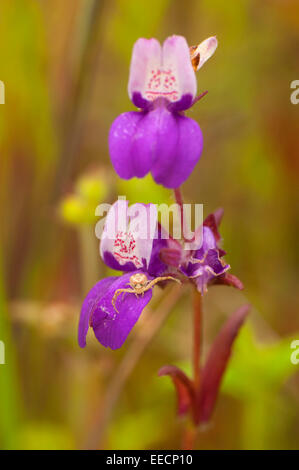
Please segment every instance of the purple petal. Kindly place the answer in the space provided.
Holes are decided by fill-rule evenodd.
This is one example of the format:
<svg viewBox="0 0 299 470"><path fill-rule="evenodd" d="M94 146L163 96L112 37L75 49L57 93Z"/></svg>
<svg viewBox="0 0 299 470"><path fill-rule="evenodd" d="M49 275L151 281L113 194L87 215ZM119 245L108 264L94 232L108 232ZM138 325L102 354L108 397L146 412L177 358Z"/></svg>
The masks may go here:
<svg viewBox="0 0 299 470"><path fill-rule="evenodd" d="M162 61L162 49L160 43L155 39L149 39L139 38L136 42L133 48L130 70L130 74L128 88L130 98L136 106L144 108L149 101L152 101L152 96L147 94L150 90L149 86L152 75L152 71L157 71L161 69Z"/></svg>
<svg viewBox="0 0 299 470"><path fill-rule="evenodd" d="M84 348L86 345L86 336L89 328L89 324L90 318L96 306L109 287L118 277L108 277L100 281L90 290L85 299L82 306L80 316L78 330L78 343L81 348Z"/></svg>
<svg viewBox="0 0 299 470"><path fill-rule="evenodd" d="M175 188L179 186L189 177L200 157L203 145L203 139L201 130L198 124L191 119L168 111L162 101L154 109L148 112L137 112L124 113L117 118L112 125L109 136L109 149L112 163L118 175L124 179L129 179L135 176L140 178L144 176L151 170L156 182L168 188Z"/></svg>
<svg viewBox="0 0 299 470"><path fill-rule="evenodd" d="M137 125L137 129L133 137L131 148L131 157L133 160L134 176L142 177L151 170L156 161L164 160L168 161L174 153L177 140L177 128L175 119L165 107L162 105L144 115Z"/></svg>
<svg viewBox="0 0 299 470"><path fill-rule="evenodd" d="M204 225L204 226L200 228L202 231L202 236L200 237L199 238L201 242L201 246L199 249L195 250L193 254L193 258L198 259L203 259L208 250L213 249L215 249L217 246L216 240L212 231L210 228Z"/></svg>
<svg viewBox="0 0 299 470"><path fill-rule="evenodd" d="M207 263L206 259L207 253L210 249L216 249L216 241L212 231L208 226L202 226L197 229L198 233L200 229L202 234L195 237L200 239L201 248L193 251L187 252L186 261L182 263L181 270L185 275L191 277L200 276L204 274L204 268Z"/></svg>
<svg viewBox="0 0 299 470"><path fill-rule="evenodd" d="M173 161L175 154L178 137L178 128L176 118L162 105L149 112L136 113L132 112L123 114L116 119L112 125L109 136L109 148L112 163L118 175L124 179L129 179L135 176L141 178L149 172L156 161L160 162L168 168Z"/></svg>
<svg viewBox="0 0 299 470"><path fill-rule="evenodd" d="M110 129L109 136L109 150L112 163L116 172L120 178L127 179L137 176L133 159L131 153L132 143L137 130L138 123L143 119L144 114L140 112L128 112L122 114L115 119ZM144 174L140 175L144 176L149 170L151 168L144 164Z"/></svg>
<svg viewBox="0 0 299 470"><path fill-rule="evenodd" d="M157 223L157 210L154 204L147 205L138 203L128 207L128 201L124 200L118 200L111 207L107 215L104 230L101 239L100 252L103 260L109 267L123 271L130 271L142 268L146 269L150 261L152 251L153 239L156 231Z"/></svg>
<svg viewBox="0 0 299 470"><path fill-rule="evenodd" d="M205 262L206 262L207 268L206 267L213 276L217 276L222 274L227 271L231 267L227 264L225 264L220 260L219 255L219 253L217 249L210 249L207 254Z"/></svg>
<svg viewBox="0 0 299 470"><path fill-rule="evenodd" d="M219 253L217 249L211 249L206 253L204 263L198 265L192 275L194 279L198 289L202 294L207 290L207 285L213 281L216 277L221 275L227 271L231 267L229 265L222 263L219 257Z"/></svg>
<svg viewBox="0 0 299 470"><path fill-rule="evenodd" d="M166 272L168 268L167 264L162 260L161 255L162 250L166 248L168 244L169 239L165 237L169 237L169 235L159 222L157 229L155 238L153 244L151 256L149 264L148 269L149 274L155 278L161 276ZM163 236L162 234L163 231Z"/></svg>
<svg viewBox="0 0 299 470"><path fill-rule="evenodd" d="M118 296L115 302L118 313L114 308L112 301L115 292L119 289L130 288L128 286L130 278L134 273L128 273L117 278L114 283L110 285L101 299L93 313L91 320L95 335L98 340L103 346L108 347L114 350L120 348L123 344L131 330L139 318L143 310L151 299L152 295L152 289L145 292L143 296L132 293L125 293Z"/></svg>
<svg viewBox="0 0 299 470"><path fill-rule="evenodd" d="M109 136L109 149L112 163L118 175L125 180L134 177L142 178L150 171L157 158L164 158L169 159L174 152L177 137L176 126L176 122L172 115L168 112L164 106L159 106L155 110L145 113L135 113L137 112L124 113L117 118L112 125ZM159 155L162 150L162 156Z"/></svg>
<svg viewBox="0 0 299 470"><path fill-rule="evenodd" d="M216 247L217 246L215 237L212 231L209 227L205 226L203 226L203 238L202 247L204 251L205 252L211 249L215 249Z"/></svg>
<svg viewBox="0 0 299 470"><path fill-rule="evenodd" d="M171 126L173 135L169 135L169 139L171 139L171 146L174 139L176 142L175 151L170 154L168 150L167 154L165 149L161 148L160 150L164 150L164 154L159 151L159 157L152 168L152 173L156 182L163 185L168 188L177 188L187 179L192 172L201 155L203 144L203 139L201 130L198 124L193 120L184 116L178 115L173 115L173 119L175 120L177 127Z"/></svg>

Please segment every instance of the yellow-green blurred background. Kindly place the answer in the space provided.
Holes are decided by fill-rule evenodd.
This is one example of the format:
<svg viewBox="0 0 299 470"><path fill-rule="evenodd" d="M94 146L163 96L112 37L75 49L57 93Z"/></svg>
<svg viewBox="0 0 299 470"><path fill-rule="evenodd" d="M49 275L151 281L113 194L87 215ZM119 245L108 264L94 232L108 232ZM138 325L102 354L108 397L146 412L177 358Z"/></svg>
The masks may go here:
<svg viewBox="0 0 299 470"><path fill-rule="evenodd" d="M177 299L169 317L164 302L169 303L169 293L159 292L121 350L113 352L100 346L90 333L86 350L80 350L76 342L76 331L81 301L94 283L107 273L98 253L98 241L94 234L94 208L101 202L113 202L118 194L125 194L130 201L173 202L171 192L155 186L149 177L144 181L121 182L115 175L109 160L107 138L110 125L117 114L134 108L127 95L128 70L133 42L139 37L156 37L161 41L173 33L184 35L191 46L216 33L220 44L214 56L198 73L198 91L210 91L188 114L199 122L204 134L204 151L193 175L183 188L186 200L204 204L205 215L222 205L225 210L222 231L227 260L246 286L242 293L227 287L211 288L204 299L204 354L227 317L241 304L249 301L253 306L250 319L238 338L211 425L199 434L197 448L264 449L299 448L299 366L291 363L291 341L299 338L298 283L298 201L299 106L290 103L290 82L299 78L299 3L295 0L189 0L0 0L0 78L6 86L6 103L0 106L0 201L1 206L0 287L0 340L5 343L5 365L0 365L0 448L67 449L98 447L109 449L175 449L180 447L186 421L175 417L175 394L169 379L157 377L157 370L166 363L178 364L187 371L191 350L191 304L188 289Z"/></svg>

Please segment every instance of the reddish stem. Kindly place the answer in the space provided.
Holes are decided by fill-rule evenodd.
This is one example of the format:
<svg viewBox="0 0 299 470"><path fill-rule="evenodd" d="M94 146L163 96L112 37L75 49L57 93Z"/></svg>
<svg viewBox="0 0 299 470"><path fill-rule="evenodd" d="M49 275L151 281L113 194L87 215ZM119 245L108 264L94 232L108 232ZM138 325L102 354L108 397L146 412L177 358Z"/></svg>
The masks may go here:
<svg viewBox="0 0 299 470"><path fill-rule="evenodd" d="M176 202L179 206L180 212L181 232L183 236L184 234L184 220L183 203L183 199L180 187L174 189L174 193Z"/></svg>
<svg viewBox="0 0 299 470"><path fill-rule="evenodd" d="M200 382L200 376L201 368L200 364L201 342L202 320L202 295L195 289L194 296L193 307L194 311L193 316L193 366L194 382L196 393L198 393Z"/></svg>
<svg viewBox="0 0 299 470"><path fill-rule="evenodd" d="M194 296L194 301L193 305L194 311L194 316L193 320L194 324L193 326L194 330L193 335L193 367L195 390L198 391L199 389L200 375L200 344L201 340L202 304L202 297L200 293L196 289ZM179 206L180 210L180 217L182 234L184 235L184 229L185 225L184 216L183 205L184 205L182 193L180 187L174 189L174 193L176 201Z"/></svg>
<svg viewBox="0 0 299 470"><path fill-rule="evenodd" d="M201 352L201 342L202 320L202 295L196 290L194 291L193 310L193 356L192 360L193 366L193 380L195 396L193 407L193 419L183 433L182 449L187 450L193 450L195 446L198 433L199 409L197 408L199 391L200 390L201 368L200 354Z"/></svg>
<svg viewBox="0 0 299 470"><path fill-rule="evenodd" d="M181 230L182 238L183 238L185 242L189 242L190 243L194 241L194 236L190 239L186 238L185 235L186 230L186 226L184 218L184 205L182 193L180 187L174 189L174 193L176 202L178 204L180 212L180 216Z"/></svg>
<svg viewBox="0 0 299 470"><path fill-rule="evenodd" d="M181 447L182 447L182 450L194 450L195 444L196 443L197 431L196 427L192 425L192 427L187 427L183 435Z"/></svg>
<svg viewBox="0 0 299 470"><path fill-rule="evenodd" d="M195 394L199 394L201 370L201 363L200 359L201 349L202 314L202 295L195 289L194 293L193 308L193 355L192 359L193 367L193 379ZM198 412L196 408L197 399L195 395L195 406L193 412L193 420L190 426L187 427L184 433L182 445L182 448L190 450L194 448L196 441L197 432ZM184 231L185 223L184 219L183 200L182 194L180 188L176 188L174 191L175 198L180 210L181 231L185 241L189 241L184 238Z"/></svg>
<svg viewBox="0 0 299 470"><path fill-rule="evenodd" d="M195 98L192 105L194 105L196 103L205 96L208 92L207 90L203 92Z"/></svg>

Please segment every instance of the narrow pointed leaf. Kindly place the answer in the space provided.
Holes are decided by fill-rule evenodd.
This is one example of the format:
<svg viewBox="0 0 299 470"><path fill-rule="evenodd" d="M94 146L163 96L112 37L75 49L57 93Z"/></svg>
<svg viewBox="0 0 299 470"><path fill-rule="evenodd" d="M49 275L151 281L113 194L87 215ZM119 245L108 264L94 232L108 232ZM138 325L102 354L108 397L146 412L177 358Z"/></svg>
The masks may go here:
<svg viewBox="0 0 299 470"><path fill-rule="evenodd" d="M244 305L232 314L219 333L212 346L202 373L201 389L200 390L197 406L199 407L197 415L200 422L205 422L209 421L215 405L222 379L224 373L227 367L234 341L250 309L250 305Z"/></svg>
<svg viewBox="0 0 299 470"><path fill-rule="evenodd" d="M240 290L244 290L244 286L240 279L234 275L227 272L224 273L224 274L215 278L213 284L219 284L231 286L236 288Z"/></svg>
<svg viewBox="0 0 299 470"><path fill-rule="evenodd" d="M175 387L177 394L177 399L178 403L177 408L178 415L182 415L186 414L193 405L194 401L194 388L192 382L183 371L176 367L170 365L166 365L159 370L158 375L161 376L169 375L171 378Z"/></svg>
<svg viewBox="0 0 299 470"><path fill-rule="evenodd" d="M217 222L214 214L209 214L206 218L203 223L203 225L209 227L211 230L217 242L218 241L222 238L221 237L220 234L219 234Z"/></svg>

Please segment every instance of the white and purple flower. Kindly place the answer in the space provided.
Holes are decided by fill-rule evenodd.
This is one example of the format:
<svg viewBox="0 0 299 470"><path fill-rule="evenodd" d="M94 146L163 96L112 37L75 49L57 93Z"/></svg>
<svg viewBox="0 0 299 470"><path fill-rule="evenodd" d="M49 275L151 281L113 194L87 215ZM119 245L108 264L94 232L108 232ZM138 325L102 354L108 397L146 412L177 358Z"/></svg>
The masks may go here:
<svg viewBox="0 0 299 470"><path fill-rule="evenodd" d="M195 121L183 115L183 111L191 107L196 100L197 83L195 73L214 52L217 46L217 41L215 37L209 38L198 46L189 49L188 45L184 37L175 35L166 39L162 47L156 39L140 39L135 43L132 56L128 89L131 101L142 111L134 111L121 114L112 124L109 136L109 147L112 163L118 175L125 180L134 177L142 178L150 172L157 183L169 188L177 188L188 178L200 158L203 146L203 139L201 129Z"/></svg>
<svg viewBox="0 0 299 470"><path fill-rule="evenodd" d="M168 266L161 261L159 255L161 247L165 246L166 241L158 237L159 228L157 222L156 206L152 204L134 204L128 208L128 201L119 200L113 205L108 213L101 242L100 253L106 265L116 270L123 271L124 275L105 278L98 282L90 291L84 301L81 311L78 333L78 340L80 347L86 347L86 337L89 327L93 328L95 336L102 345L114 349L120 348L151 298L154 285L158 282L170 279L177 280L164 275ZM142 232L146 226L146 233Z"/></svg>
<svg viewBox="0 0 299 470"><path fill-rule="evenodd" d="M220 238L218 227L221 217L219 211L207 217L203 225L200 246L192 250L184 250L180 242L173 239L168 235L165 239L165 231L158 222L156 205L152 204L135 204L129 207L128 201L118 200L111 208L107 216L100 248L101 257L108 267L124 272L121 276L108 277L98 282L90 291L84 301L81 311L78 334L78 340L80 347L86 347L86 337L89 327L93 329L96 337L103 346L117 349L121 347L146 306L152 298L152 290L157 283L172 281L190 281L194 283L202 294L207 290L207 286L216 282L233 285L238 288L242 288L241 282L233 276L226 274L230 266L221 259L225 253L218 245Z"/></svg>

